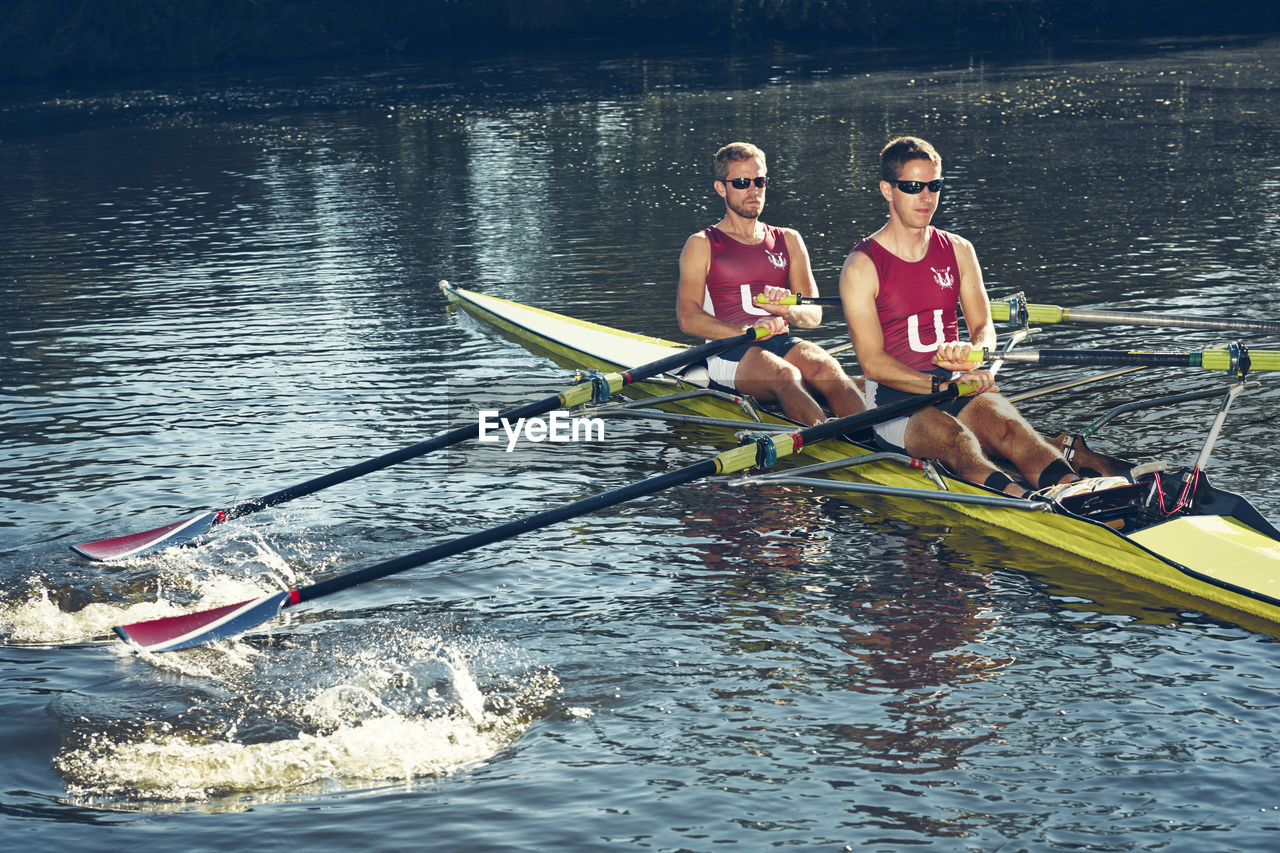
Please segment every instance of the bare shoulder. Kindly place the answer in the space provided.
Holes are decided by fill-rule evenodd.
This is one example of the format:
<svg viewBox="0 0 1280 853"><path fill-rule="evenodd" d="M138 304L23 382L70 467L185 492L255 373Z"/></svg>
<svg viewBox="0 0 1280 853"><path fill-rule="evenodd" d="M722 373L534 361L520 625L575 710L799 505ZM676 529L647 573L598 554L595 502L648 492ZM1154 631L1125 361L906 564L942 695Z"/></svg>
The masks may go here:
<svg viewBox="0 0 1280 853"><path fill-rule="evenodd" d="M789 249L806 249L806 245L799 231L792 228L774 226L783 234Z"/></svg>
<svg viewBox="0 0 1280 853"><path fill-rule="evenodd" d="M699 244L704 245L709 245L709 237L705 230L700 230L690 235L685 242L686 247Z"/></svg>
<svg viewBox="0 0 1280 853"><path fill-rule="evenodd" d="M874 262L870 256L865 252L855 248L850 251L846 257L842 267L842 274L847 273L855 275L867 275L876 276L876 270Z"/></svg>
<svg viewBox="0 0 1280 853"><path fill-rule="evenodd" d="M948 232L947 233L958 256L965 256L971 258L976 259L976 249L972 242L966 238L953 232Z"/></svg>
<svg viewBox="0 0 1280 853"><path fill-rule="evenodd" d="M705 256L709 258L710 254L710 240L705 231L700 231L694 233L687 238L682 250L682 257L694 257Z"/></svg>

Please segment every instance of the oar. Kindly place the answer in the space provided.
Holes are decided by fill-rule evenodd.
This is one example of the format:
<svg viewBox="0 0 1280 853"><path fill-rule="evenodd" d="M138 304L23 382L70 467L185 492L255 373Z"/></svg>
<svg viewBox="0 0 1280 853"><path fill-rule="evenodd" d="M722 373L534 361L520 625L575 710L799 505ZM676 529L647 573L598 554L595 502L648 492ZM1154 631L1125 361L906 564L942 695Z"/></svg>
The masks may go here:
<svg viewBox="0 0 1280 853"><path fill-rule="evenodd" d="M1125 312L1071 308L1046 304L1020 304L1017 299L991 301L992 319L999 322L1020 319L1021 309L1026 308L1025 320L1031 324L1050 324L1067 322L1168 327L1276 334L1280 332L1280 321L1247 319L1198 317L1193 315ZM842 304L840 297L808 297L792 294L782 299L778 304L809 305L836 307ZM757 304L768 304L761 295L756 298Z"/></svg>
<svg viewBox="0 0 1280 853"><path fill-rule="evenodd" d="M1053 305L1027 303L1020 306L1016 299L991 301L992 319L998 321L1020 320L1021 308L1026 308L1025 320L1031 324L1051 324L1069 322L1167 327L1275 334L1280 332L1280 321L1232 318L1213 318L1184 314L1126 312L1070 308Z"/></svg>
<svg viewBox="0 0 1280 853"><path fill-rule="evenodd" d="M997 357L1010 361L1048 366L1078 365L1117 366L1133 365L1187 367L1213 371L1226 371L1241 376L1251 371L1280 371L1280 350L1249 350L1241 346L1234 345L1226 349L1206 349L1198 351L1159 351L1050 349L1017 351L1002 353L978 349L971 351L968 361L981 362Z"/></svg>
<svg viewBox="0 0 1280 853"><path fill-rule="evenodd" d="M1114 369L1098 375L1065 380L1006 397L1010 403L1015 403L1045 395L1116 377L1144 369L1146 365L1135 365Z"/></svg>
<svg viewBox="0 0 1280 853"><path fill-rule="evenodd" d="M776 460L799 452L803 446L864 428L973 391L957 383L937 393L910 398L837 420L828 421L785 436L765 436L701 462L538 513L310 585L204 611L134 623L113 628L122 639L142 649L155 652L189 648L238 634L274 618L282 609L528 532L712 475L744 470L756 466L766 467Z"/></svg>
<svg viewBox="0 0 1280 853"><path fill-rule="evenodd" d="M474 423L451 430L424 441L225 509L208 511L200 515L150 530L71 546L75 551L92 560L116 560L147 554L192 541L217 525L318 491L476 437L479 432L479 419ZM756 326L739 336L709 342L625 371L594 377L556 394L500 414L497 418L510 421L542 415L557 409L570 408L592 401L597 391L604 398L631 384L675 369L757 339L761 332Z"/></svg>

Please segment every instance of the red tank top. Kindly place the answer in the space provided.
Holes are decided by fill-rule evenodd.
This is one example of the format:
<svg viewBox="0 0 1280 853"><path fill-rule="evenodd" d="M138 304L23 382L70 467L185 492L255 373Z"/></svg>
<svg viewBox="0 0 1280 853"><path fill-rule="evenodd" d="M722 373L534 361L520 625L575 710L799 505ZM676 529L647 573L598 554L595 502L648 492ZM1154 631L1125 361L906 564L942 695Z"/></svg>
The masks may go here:
<svg viewBox="0 0 1280 853"><path fill-rule="evenodd" d="M790 260L784 232L776 227L764 225L764 238L761 243L752 245L741 243L712 226L704 230L710 244L710 258L703 309L722 320L749 325L768 313L755 306L751 300L768 284L789 289L789 274Z"/></svg>
<svg viewBox="0 0 1280 853"><path fill-rule="evenodd" d="M879 285L876 306L883 333L886 353L914 369L928 371L936 366L930 361L939 344L958 339L957 309L959 270L951 234L931 226L928 247L923 260L908 262L891 253L872 238L866 238L854 247L868 256L875 265Z"/></svg>

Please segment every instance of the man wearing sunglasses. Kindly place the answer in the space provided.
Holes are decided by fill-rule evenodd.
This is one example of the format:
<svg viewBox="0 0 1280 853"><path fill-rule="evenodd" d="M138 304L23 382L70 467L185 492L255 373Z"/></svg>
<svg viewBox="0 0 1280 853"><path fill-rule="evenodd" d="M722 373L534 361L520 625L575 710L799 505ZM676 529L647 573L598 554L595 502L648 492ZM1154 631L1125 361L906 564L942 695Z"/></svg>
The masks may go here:
<svg viewBox="0 0 1280 853"><path fill-rule="evenodd" d="M965 361L972 347L996 347L997 337L976 253L970 241L930 225L943 191L942 159L931 144L913 136L891 140L882 151L880 190L889 207L887 224L856 245L845 261L840 280L841 298L858 359L864 372L869 407L936 391L958 380L977 386L981 392L875 427L879 445L914 457L940 460L963 478L1018 497L1027 492L991 462L992 455L1008 460L1036 490L1079 479L1061 452L1039 435L998 391L991 373ZM1110 474L1101 458L1082 448L1073 458L1086 475ZM967 328L969 341L959 340L957 300Z"/></svg>
<svg viewBox="0 0 1280 853"><path fill-rule="evenodd" d="M760 221L768 183L765 153L749 143L730 143L715 153L713 189L725 200L725 215L718 223L688 237L680 257L677 314L681 329L688 334L709 339L737 336L754 325L768 330L770 337L734 348L708 361L708 372L716 383L742 392L764 402L777 402L791 419L810 426L828 417L811 391L822 395L837 417L863 411L862 397L839 364L817 344L791 336L789 327L812 328L822 320L820 306L784 306L777 303L790 293L816 297L817 289L805 244L797 231L767 225ZM762 293L769 304L758 305L755 298Z"/></svg>

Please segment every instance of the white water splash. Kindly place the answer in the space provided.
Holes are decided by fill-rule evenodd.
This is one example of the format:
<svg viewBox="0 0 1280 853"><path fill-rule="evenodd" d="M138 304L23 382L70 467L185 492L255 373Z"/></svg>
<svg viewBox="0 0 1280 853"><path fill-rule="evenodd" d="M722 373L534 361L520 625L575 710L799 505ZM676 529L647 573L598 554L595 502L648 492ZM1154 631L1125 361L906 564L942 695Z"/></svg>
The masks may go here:
<svg viewBox="0 0 1280 853"><path fill-rule="evenodd" d="M363 782L408 780L448 774L466 765L487 758L517 738L523 728L496 724L479 727L469 720L448 716L420 720L387 713L323 734L303 733L292 739L250 744L228 741L199 742L182 735L154 736L141 742L102 740L55 757L53 766L67 777L67 793L72 800L123 796L132 799L172 801L202 801L215 797L250 792L260 795L300 794Z"/></svg>
<svg viewBox="0 0 1280 853"><path fill-rule="evenodd" d="M339 662L345 674L341 683L314 688L303 698L264 703L246 696L232 702L239 715L220 736L202 734L162 721L142 722L142 730L131 724L128 733L112 733L99 726L55 757L52 766L64 775L70 801L116 808L149 810L198 805L216 810L237 809L263 802L448 775L488 759L521 737L560 685L554 675L543 671L524 673L513 696L485 695L460 650L419 634L408 637L402 648L366 647ZM268 714L287 727L304 729L295 735L257 742L240 742L235 735L245 722L261 723ZM424 665L449 673L440 690L418 683ZM407 657L404 666L389 660L399 654Z"/></svg>
<svg viewBox="0 0 1280 853"><path fill-rule="evenodd" d="M53 645L94 641L112 636L113 626L161 618L248 600L298 584L303 578L294 566L257 533L248 544L251 554L241 553L242 542L226 567L212 569L207 563L213 547L174 549L161 555L130 559L112 565L115 572L156 569L158 588L147 601L129 601L130 591L118 592L119 601L94 601L75 611L64 611L54 599L57 594L46 578L35 576L28 579L28 597L23 600L0 603L0 631L11 643ZM245 579L245 564L262 567L264 576L254 580Z"/></svg>
<svg viewBox="0 0 1280 853"><path fill-rule="evenodd" d="M46 586L34 583L26 600L0 604L0 630L12 643L47 645L87 642L111 636L114 626L175 615L195 609L205 609L257 597L272 591L256 584L223 576L217 576L193 584L198 596L199 605L178 604L168 598L163 590L149 601L119 602L93 601L77 611L65 612L51 596L51 590Z"/></svg>

